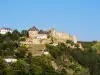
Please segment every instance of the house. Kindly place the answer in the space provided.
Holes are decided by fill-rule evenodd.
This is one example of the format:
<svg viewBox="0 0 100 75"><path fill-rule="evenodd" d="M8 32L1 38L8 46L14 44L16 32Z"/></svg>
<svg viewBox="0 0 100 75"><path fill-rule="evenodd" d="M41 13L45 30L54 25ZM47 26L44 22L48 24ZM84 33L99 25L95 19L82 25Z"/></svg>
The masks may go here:
<svg viewBox="0 0 100 75"><path fill-rule="evenodd" d="M48 31L39 30L34 26L28 30L29 32L29 37L35 39L47 39Z"/></svg>
<svg viewBox="0 0 100 75"><path fill-rule="evenodd" d="M3 28L0 29L0 34L6 34L8 32L12 33L12 29L3 27Z"/></svg>
<svg viewBox="0 0 100 75"><path fill-rule="evenodd" d="M3 59L8 63L12 63L17 61L17 59L11 58L5 58L7 59Z"/></svg>

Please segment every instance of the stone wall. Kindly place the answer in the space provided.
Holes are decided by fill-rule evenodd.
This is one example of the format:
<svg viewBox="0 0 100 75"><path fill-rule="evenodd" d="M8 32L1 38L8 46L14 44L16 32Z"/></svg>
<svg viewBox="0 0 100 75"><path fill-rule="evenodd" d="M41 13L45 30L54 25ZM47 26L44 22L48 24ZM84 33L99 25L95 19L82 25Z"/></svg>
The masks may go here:
<svg viewBox="0 0 100 75"><path fill-rule="evenodd" d="M65 40L69 39L69 34L62 32L56 32L56 36L54 37L61 39L67 39Z"/></svg>
<svg viewBox="0 0 100 75"><path fill-rule="evenodd" d="M40 44L41 43L41 39L45 40L44 39L46 40L42 42L42 44L47 42L48 44L48 36L49 34L51 38L52 37L58 40L57 41L57 42L62 41L71 40L75 43L77 43L77 39L76 36L73 36L67 33L61 32L56 32L56 31L53 27L49 32L48 34L38 34L38 31L29 31L29 38L33 39L31 40L34 44L37 43L35 44ZM50 41L49 40L49 42L50 42Z"/></svg>
<svg viewBox="0 0 100 75"><path fill-rule="evenodd" d="M38 39L33 39L32 42L33 40L33 44L41 44L41 41Z"/></svg>
<svg viewBox="0 0 100 75"><path fill-rule="evenodd" d="M47 34L38 34L37 37L37 39L47 39Z"/></svg>
<svg viewBox="0 0 100 75"><path fill-rule="evenodd" d="M29 37L32 38L37 38L35 37L39 34L38 33L37 31L29 31Z"/></svg>

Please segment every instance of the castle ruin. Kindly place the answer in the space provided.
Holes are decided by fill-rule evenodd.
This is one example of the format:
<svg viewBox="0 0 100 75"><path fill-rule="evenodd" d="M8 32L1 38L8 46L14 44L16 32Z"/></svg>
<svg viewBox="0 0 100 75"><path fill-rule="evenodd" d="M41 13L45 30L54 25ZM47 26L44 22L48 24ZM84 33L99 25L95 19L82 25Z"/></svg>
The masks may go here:
<svg viewBox="0 0 100 75"><path fill-rule="evenodd" d="M63 32L58 32L53 28L47 31L37 29L34 25L33 27L28 30L29 34L28 42L29 41L31 41L31 43L38 44L43 43L42 44L46 43L44 44L52 42L51 41L50 37L51 38L54 38L56 41L61 42L68 40L71 40L75 43L77 43L77 39L76 36L73 36L67 33ZM41 41L42 39L42 42ZM43 42L44 41L46 42Z"/></svg>

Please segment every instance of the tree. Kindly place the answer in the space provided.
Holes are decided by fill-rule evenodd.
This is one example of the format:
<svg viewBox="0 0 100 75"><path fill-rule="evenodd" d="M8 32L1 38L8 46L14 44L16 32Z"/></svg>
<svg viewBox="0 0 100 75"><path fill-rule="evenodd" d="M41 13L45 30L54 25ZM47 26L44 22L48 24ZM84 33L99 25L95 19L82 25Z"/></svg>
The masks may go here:
<svg viewBox="0 0 100 75"><path fill-rule="evenodd" d="M76 47L78 48L73 48L69 47L65 44L63 43L59 43L57 46L47 45L46 44L47 48L47 49L53 58L53 59L56 63L58 66L59 68L59 66L63 68L62 69L60 68L58 69L62 70L61 74L59 75L66 75L66 74L70 75L70 70L72 74L73 72L74 75L78 75L79 73L82 74L80 73L85 72L83 75L87 72L88 75L87 68L85 71L85 68L81 65L80 64L78 61L78 60L82 60L80 61L83 65L84 64L83 60L86 60L82 58L84 57L82 57L80 48ZM72 57L76 58L77 57L80 59L74 60L76 59L70 60L71 57L72 59ZM73 51L75 53L75 57L73 53ZM71 44L71 42L68 43ZM72 52L72 54L69 53Z"/></svg>
<svg viewBox="0 0 100 75"><path fill-rule="evenodd" d="M26 30L22 30L21 35L23 37L28 37L28 31Z"/></svg>
<svg viewBox="0 0 100 75"><path fill-rule="evenodd" d="M41 66L36 65L33 63L31 63L29 67L29 74L32 75L37 75L41 74L43 70Z"/></svg>
<svg viewBox="0 0 100 75"><path fill-rule="evenodd" d="M5 39L6 39L10 41L14 38L13 37L12 33L8 32L4 35Z"/></svg>
<svg viewBox="0 0 100 75"><path fill-rule="evenodd" d="M10 68L10 67L0 56L0 75L11 75Z"/></svg>
<svg viewBox="0 0 100 75"><path fill-rule="evenodd" d="M32 63L32 54L33 53L29 52L27 58L27 63L30 64Z"/></svg>
<svg viewBox="0 0 100 75"><path fill-rule="evenodd" d="M13 40L16 41L20 38L21 34L20 33L16 28L12 33L13 37Z"/></svg>
<svg viewBox="0 0 100 75"><path fill-rule="evenodd" d="M13 42L9 40L5 40L1 43L0 44L1 55L0 53L1 56L6 56L10 55L13 56L13 52L15 48Z"/></svg>
<svg viewBox="0 0 100 75"><path fill-rule="evenodd" d="M28 68L26 66L26 62L23 60L18 60L18 61L11 64L11 69L13 73L13 75L27 75L27 72Z"/></svg>
<svg viewBox="0 0 100 75"><path fill-rule="evenodd" d="M26 52L29 50L24 46L20 46L22 47L18 47L16 53L15 54L17 58L24 58L26 54Z"/></svg>
<svg viewBox="0 0 100 75"><path fill-rule="evenodd" d="M78 49L73 50L69 50L71 56L77 61L78 61L78 63L87 68L88 68L91 75L100 75L100 66L99 68L100 64L100 55L97 54L96 51L92 50L92 48L88 48L88 50L87 51L83 51Z"/></svg>

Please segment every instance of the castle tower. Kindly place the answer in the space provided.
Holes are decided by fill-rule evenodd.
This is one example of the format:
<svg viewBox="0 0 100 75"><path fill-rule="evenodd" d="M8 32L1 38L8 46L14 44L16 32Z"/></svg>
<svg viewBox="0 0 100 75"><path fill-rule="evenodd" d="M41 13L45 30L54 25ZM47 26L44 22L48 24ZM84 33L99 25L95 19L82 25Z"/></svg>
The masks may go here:
<svg viewBox="0 0 100 75"><path fill-rule="evenodd" d="M74 43L77 43L77 38L74 34L74 36L72 36L72 39Z"/></svg>
<svg viewBox="0 0 100 75"><path fill-rule="evenodd" d="M29 37L32 38L36 38L36 37L38 34L39 30L34 26L28 30L29 33Z"/></svg>
<svg viewBox="0 0 100 75"><path fill-rule="evenodd" d="M53 27L50 31L50 35L53 37L56 37L56 31Z"/></svg>

